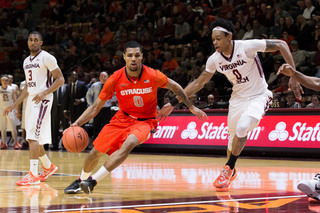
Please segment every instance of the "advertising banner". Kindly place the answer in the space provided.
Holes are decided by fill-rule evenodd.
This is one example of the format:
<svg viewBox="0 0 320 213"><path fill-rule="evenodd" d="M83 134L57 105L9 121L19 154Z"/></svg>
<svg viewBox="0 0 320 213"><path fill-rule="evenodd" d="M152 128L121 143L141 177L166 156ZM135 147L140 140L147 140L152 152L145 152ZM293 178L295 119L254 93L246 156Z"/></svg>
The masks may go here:
<svg viewBox="0 0 320 213"><path fill-rule="evenodd" d="M320 148L320 115L265 115L258 126L252 131L248 133L248 141L246 146L259 147L272 147L295 148ZM227 115L217 116L209 116L209 120L201 121L194 116L182 115L170 115L166 121L160 121L157 131L150 139L145 142L145 144L161 144L184 145L202 145L223 146L227 146L228 142L228 134Z"/></svg>

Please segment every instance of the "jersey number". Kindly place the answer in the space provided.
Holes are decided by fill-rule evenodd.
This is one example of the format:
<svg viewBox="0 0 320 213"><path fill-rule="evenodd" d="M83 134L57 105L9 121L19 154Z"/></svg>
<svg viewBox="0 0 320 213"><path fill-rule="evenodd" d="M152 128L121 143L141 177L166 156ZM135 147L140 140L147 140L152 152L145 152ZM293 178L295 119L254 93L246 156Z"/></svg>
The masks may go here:
<svg viewBox="0 0 320 213"><path fill-rule="evenodd" d="M28 81L32 81L32 70L28 70Z"/></svg>
<svg viewBox="0 0 320 213"><path fill-rule="evenodd" d="M141 96L135 96L133 97L134 105L137 107L143 107L144 105L143 100Z"/></svg>
<svg viewBox="0 0 320 213"><path fill-rule="evenodd" d="M232 71L235 76L236 76L237 80L241 80L242 78L242 76L237 69L233 70Z"/></svg>
<svg viewBox="0 0 320 213"><path fill-rule="evenodd" d="M8 102L9 101L9 97L8 94L4 93L3 96L3 100L4 102Z"/></svg>

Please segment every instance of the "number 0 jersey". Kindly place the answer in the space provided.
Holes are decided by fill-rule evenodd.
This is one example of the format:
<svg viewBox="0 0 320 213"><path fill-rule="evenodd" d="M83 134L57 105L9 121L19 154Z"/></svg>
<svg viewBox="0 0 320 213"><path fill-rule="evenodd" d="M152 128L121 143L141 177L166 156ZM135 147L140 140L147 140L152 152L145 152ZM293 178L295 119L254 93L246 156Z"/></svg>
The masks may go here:
<svg viewBox="0 0 320 213"><path fill-rule="evenodd" d="M146 66L142 66L142 72L138 78L133 78L128 76L126 72L126 68L124 67L118 70L112 75L109 77L100 93L99 98L104 101L111 99L115 91L116 95L119 104L119 108L123 111L129 114L138 118L149 118L156 117L157 113L157 87L162 87L163 88L167 86L168 82L168 78L164 74L159 71Z"/></svg>
<svg viewBox="0 0 320 213"><path fill-rule="evenodd" d="M206 71L213 73L217 70L219 72L225 75L231 83L233 87L232 97L241 97L245 98L255 96L260 94L264 94L267 90L268 85L267 85L259 58L256 52L264 52L266 48L266 41L264 40L252 39L254 40L233 40L233 49L232 54L228 57L224 56L222 53L216 52L211 55L207 61L206 66Z"/></svg>
<svg viewBox="0 0 320 213"><path fill-rule="evenodd" d="M54 56L43 50L40 50L40 51L37 55L33 56L28 56L24 61L23 66L26 78L26 84L28 88L28 91L29 95L33 95L43 91L51 86L52 82L51 71L52 71L58 68L58 65L56 60Z"/></svg>

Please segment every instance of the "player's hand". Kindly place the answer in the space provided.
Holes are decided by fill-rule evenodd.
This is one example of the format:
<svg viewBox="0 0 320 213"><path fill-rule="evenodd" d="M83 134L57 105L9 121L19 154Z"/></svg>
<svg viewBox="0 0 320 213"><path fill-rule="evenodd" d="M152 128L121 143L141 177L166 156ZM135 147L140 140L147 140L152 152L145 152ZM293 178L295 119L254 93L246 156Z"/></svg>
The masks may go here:
<svg viewBox="0 0 320 213"><path fill-rule="evenodd" d="M160 122L163 118L163 121L165 121L168 115L173 111L174 107L175 106L173 106L169 103L167 103L167 104L163 106L160 110L159 112L158 110L157 120L158 118Z"/></svg>
<svg viewBox="0 0 320 213"><path fill-rule="evenodd" d="M188 109L192 112L192 113L198 117L198 119L203 121L205 117L207 120L208 118L205 112L204 112L198 108L193 105Z"/></svg>
<svg viewBox="0 0 320 213"><path fill-rule="evenodd" d="M303 89L298 81L297 81L291 77L288 84L290 89L292 90L294 94L297 99L301 100L302 96L303 95L300 95L304 93Z"/></svg>
<svg viewBox="0 0 320 213"><path fill-rule="evenodd" d="M9 115L7 114L12 111L14 108L13 106L8 106L3 112L3 116Z"/></svg>
<svg viewBox="0 0 320 213"><path fill-rule="evenodd" d="M67 131L67 129L69 129L71 127L78 126L80 126L75 122L69 125L71 126L68 128L66 128L63 132L64 135L65 131Z"/></svg>
<svg viewBox="0 0 320 213"><path fill-rule="evenodd" d="M36 95L35 96L35 97L31 100L35 102L35 104L39 104L45 97L47 95L43 92L41 92Z"/></svg>
<svg viewBox="0 0 320 213"><path fill-rule="evenodd" d="M282 64L278 70L277 74L283 74L291 77L288 84L289 88L292 90L295 95L296 98L300 100L301 100L302 96L300 95L304 93L303 89L300 84L299 82L298 82L294 79L292 77L296 71L294 68L293 68L288 64Z"/></svg>
<svg viewBox="0 0 320 213"><path fill-rule="evenodd" d="M282 64L279 68L277 74L277 75L282 74L283 74L290 77L294 75L295 71L289 64Z"/></svg>

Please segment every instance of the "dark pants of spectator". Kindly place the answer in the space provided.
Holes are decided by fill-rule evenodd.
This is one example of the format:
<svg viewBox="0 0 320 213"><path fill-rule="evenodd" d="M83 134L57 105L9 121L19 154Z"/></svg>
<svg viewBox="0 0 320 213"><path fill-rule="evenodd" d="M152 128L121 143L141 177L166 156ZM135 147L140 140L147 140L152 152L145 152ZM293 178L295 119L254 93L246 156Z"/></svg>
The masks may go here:
<svg viewBox="0 0 320 213"><path fill-rule="evenodd" d="M98 114L94 117L93 124L93 140L95 140L99 133L105 125L109 123L111 119L111 111L110 107L103 107Z"/></svg>
<svg viewBox="0 0 320 213"><path fill-rule="evenodd" d="M53 149L57 150L59 146L59 142L62 136L63 135L59 132L61 125L64 131L67 127L68 129L68 121L64 116L63 109L61 105L56 105L56 107L53 106L52 111L52 115L51 119L52 125L52 143Z"/></svg>

